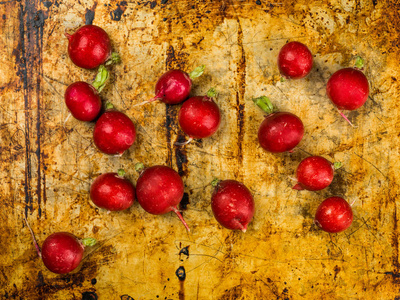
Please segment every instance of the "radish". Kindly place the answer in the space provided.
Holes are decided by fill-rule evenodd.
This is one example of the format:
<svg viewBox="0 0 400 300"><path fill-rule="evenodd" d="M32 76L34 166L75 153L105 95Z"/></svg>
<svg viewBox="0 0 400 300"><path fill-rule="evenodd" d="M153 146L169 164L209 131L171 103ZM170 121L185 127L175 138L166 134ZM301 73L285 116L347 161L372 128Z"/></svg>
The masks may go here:
<svg viewBox="0 0 400 300"><path fill-rule="evenodd" d="M90 191L90 196L94 204L100 208L104 208L111 211L117 211L124 210L130 207L133 203L135 199L135 189L132 183L128 179L124 178L125 171L119 168L118 173L106 173L99 176L95 179L91 186Z"/></svg>
<svg viewBox="0 0 400 300"><path fill-rule="evenodd" d="M136 132L135 127L130 118L123 113L113 109L113 105L110 103L106 104L107 111L99 118L95 125L93 134L94 142L98 149L104 153L108 154L121 155L133 144L136 138Z"/></svg>
<svg viewBox="0 0 400 300"><path fill-rule="evenodd" d="M184 193L184 185L182 179L176 171L166 166L159 165L147 168L144 169L143 164L139 163L134 166L135 168L140 174L136 187L136 196L139 203L144 210L151 214L158 215L165 214L172 211L176 214L188 231L190 231L187 224L178 210L177 206L180 202Z"/></svg>
<svg viewBox="0 0 400 300"><path fill-rule="evenodd" d="M99 94L104 87L109 75L107 70L102 64L99 68L98 73L92 85L82 81L76 82L68 86L65 93L65 102L72 115L78 120L83 121L93 121L97 117L101 110L102 104Z"/></svg>
<svg viewBox="0 0 400 300"><path fill-rule="evenodd" d="M302 121L294 114L287 112L275 112L272 104L268 97L263 96L258 98L254 98L253 100L255 104L268 114L260 125L258 132L258 139L261 147L270 152L277 153L289 151L292 152L293 148L297 146L301 140L304 134L304 127Z"/></svg>
<svg viewBox="0 0 400 300"><path fill-rule="evenodd" d="M202 65L194 69L190 74L189 74L181 70L176 69L168 71L162 75L156 83L155 92L156 96L151 99L135 105L136 106L141 105L155 101L159 100L167 104L177 104L182 102L187 99L190 93L192 85L192 79L196 78L202 75L206 66Z"/></svg>
<svg viewBox="0 0 400 300"><path fill-rule="evenodd" d="M334 233L343 231L349 227L352 223L353 219L353 213L351 207L347 201L340 197L331 197L326 199L321 203L317 209L315 217L314 223L323 230L327 232Z"/></svg>
<svg viewBox="0 0 400 300"><path fill-rule="evenodd" d="M235 180L228 180L220 181L216 179L211 183L215 188L212 195L211 205L213 213L217 221L223 226L232 230L239 230L246 232L248 224L250 223L254 214L254 202L252 194L245 185Z"/></svg>
<svg viewBox="0 0 400 300"><path fill-rule="evenodd" d="M305 190L314 191L321 190L329 186L333 179L334 174L334 170L338 169L342 166L340 162L336 162L333 164L324 158L319 156L312 156L306 158L302 160L297 169L296 173L298 182L292 189L300 190L307 189Z"/></svg>
<svg viewBox="0 0 400 300"><path fill-rule="evenodd" d="M65 35L68 39L69 43L68 48L68 54L74 64L81 68L90 69L96 68L103 64L108 65L112 63L117 63L120 59L118 54L114 52L111 52L111 43L108 34L100 27L93 25L85 25L80 28L72 35L65 33Z"/></svg>
<svg viewBox="0 0 400 300"><path fill-rule="evenodd" d="M369 84L367 79L363 72L355 68L345 68L335 72L329 79L327 83L326 90L327 95L332 102L338 109L341 116L351 125L353 125L343 113L342 110L355 110L361 107L367 100L369 93ZM356 64L358 67L362 67L363 63L362 59L358 57Z"/></svg>
<svg viewBox="0 0 400 300"><path fill-rule="evenodd" d="M290 42L283 46L280 51L278 57L278 67L281 73L284 77L294 79L298 79L303 78L309 74L312 68L313 62L313 57L309 49L303 44L299 42L293 41L295 42Z"/></svg>
<svg viewBox="0 0 400 300"><path fill-rule="evenodd" d="M212 88L207 92L207 96L200 96L192 97L185 101L179 111L179 123L184 133L188 135L189 137L188 141L181 143L175 143L178 145L183 145L189 143L193 138L198 139L205 138L211 136L218 130L220 123L220 111L218 105L212 99L217 96L216 90Z"/></svg>
<svg viewBox="0 0 400 300"><path fill-rule="evenodd" d="M87 238L80 240L72 234L67 232L60 232L54 233L47 237L44 242L41 250L38 245L34 234L25 217L24 218L27 226L30 231L33 241L35 247L45 266L53 273L62 274L68 273L76 269L81 262L84 252L85 247L96 245L97 241L93 238Z"/></svg>

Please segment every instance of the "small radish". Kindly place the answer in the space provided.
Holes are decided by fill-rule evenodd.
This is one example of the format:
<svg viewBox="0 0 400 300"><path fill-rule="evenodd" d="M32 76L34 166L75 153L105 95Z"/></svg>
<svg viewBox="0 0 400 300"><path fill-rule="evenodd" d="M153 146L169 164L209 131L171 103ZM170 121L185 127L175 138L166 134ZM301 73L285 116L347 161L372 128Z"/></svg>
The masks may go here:
<svg viewBox="0 0 400 300"><path fill-rule="evenodd" d="M71 35L66 33L65 34L69 41L68 50L69 57L70 57L74 64L81 68L90 69L96 68L103 64L117 63L120 59L117 53L111 51L111 43L108 34L100 27L93 25L84 25L78 29L75 33Z"/></svg>
<svg viewBox="0 0 400 300"><path fill-rule="evenodd" d="M232 230L239 230L246 232L248 225L252 219L254 214L254 202L252 194L245 185L235 180L228 180L220 181L216 179L211 183L215 188L212 195L211 205L213 213L217 221L223 226Z"/></svg>
<svg viewBox="0 0 400 300"><path fill-rule="evenodd" d="M189 137L188 141L181 143L175 143L178 145L183 145L189 143L193 138L198 139L205 138L211 136L218 130L220 123L220 111L218 105L212 99L217 95L216 90L212 88L207 92L207 96L200 96L192 97L185 101L179 111L179 123L184 133L188 135Z"/></svg>
<svg viewBox="0 0 400 300"><path fill-rule="evenodd" d="M101 110L102 104L99 94L104 87L109 75L107 70L102 64L99 68L98 73L92 85L82 81L76 82L68 86L65 93L65 102L72 115L78 120L83 121L93 121L97 117Z"/></svg>
<svg viewBox="0 0 400 300"><path fill-rule="evenodd" d="M141 105L155 101L159 100L167 104L177 104L182 102L187 99L190 93L192 85L192 79L196 78L202 75L206 66L202 65L193 70L190 74L180 70L175 69L168 71L162 75L156 83L155 92L156 96L151 99L135 105L136 106Z"/></svg>
<svg viewBox="0 0 400 300"><path fill-rule="evenodd" d="M123 113L113 109L113 105L111 103L107 103L106 107L107 109L96 122L93 134L94 142L98 149L104 153L108 154L121 155L133 144L136 138L136 132L135 127L130 118Z"/></svg>
<svg viewBox="0 0 400 300"><path fill-rule="evenodd" d="M177 206L180 202L184 193L184 185L182 179L176 171L166 166L155 166L143 169L144 168L143 164L139 163L134 166L135 168L140 174L136 187L136 196L139 203L144 210L151 214L158 215L165 214L172 211L176 213L176 214L188 231L190 231L187 224L178 210Z"/></svg>
<svg viewBox="0 0 400 300"><path fill-rule="evenodd" d="M284 77L294 79L298 79L303 78L309 74L312 68L313 62L313 57L309 49L303 44L299 42L293 41L295 42L290 42L283 46L280 51L278 57L278 65L280 72Z"/></svg>
<svg viewBox="0 0 400 300"><path fill-rule="evenodd" d="M36 248L38 255L42 260L45 266L53 273L62 274L68 273L77 268L81 261L83 256L85 247L95 245L97 241L93 238L87 238L80 240L71 233L61 232L54 233L47 237L44 242L41 250L38 245L35 237L25 217L24 218L32 236L33 242Z"/></svg>
<svg viewBox="0 0 400 300"><path fill-rule="evenodd" d="M111 211L119 211L124 210L130 207L133 203L135 199L135 188L131 182L125 178L124 179L125 171L119 168L118 173L106 173L99 176L95 179L91 186L90 191L90 197L95 205L101 208L104 208Z"/></svg>
<svg viewBox="0 0 400 300"><path fill-rule="evenodd" d="M317 209L315 217L314 223L323 230L327 232L334 233L343 231L349 227L352 223L353 219L353 213L351 207L347 201L340 197L331 197L326 199L321 203Z"/></svg>
<svg viewBox="0 0 400 300"><path fill-rule="evenodd" d="M333 164L324 158L319 156L312 156L306 158L302 160L297 169L296 173L298 182L292 189L300 190L307 189L305 190L314 191L321 190L329 186L333 179L334 174L334 170L341 168L341 163L337 162Z"/></svg>
<svg viewBox="0 0 400 300"><path fill-rule="evenodd" d="M332 102L338 109L342 117L351 125L353 125L343 113L342 110L355 110L361 107L367 100L369 93L369 84L367 79L363 72L355 68L345 68L337 71L329 78L326 88L327 95ZM363 60L358 57L356 63L357 66L362 68Z"/></svg>
<svg viewBox="0 0 400 300"><path fill-rule="evenodd" d="M253 100L255 104L268 114L260 125L258 132L258 139L261 147L270 152L277 153L289 151L290 152L299 144L304 134L304 127L302 121L294 114L287 112L275 112L271 101L266 96L262 96Z"/></svg>

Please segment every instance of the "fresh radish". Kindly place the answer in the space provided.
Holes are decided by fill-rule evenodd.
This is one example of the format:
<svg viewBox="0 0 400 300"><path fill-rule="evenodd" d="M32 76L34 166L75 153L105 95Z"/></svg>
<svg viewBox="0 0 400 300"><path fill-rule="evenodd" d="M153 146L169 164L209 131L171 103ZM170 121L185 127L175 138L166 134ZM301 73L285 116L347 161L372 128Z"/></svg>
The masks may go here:
<svg viewBox="0 0 400 300"><path fill-rule="evenodd" d="M182 179L176 171L166 166L159 165L143 169L144 168L143 164L139 163L134 167L140 174L136 187L136 194L137 200L143 209L148 212L155 215L161 215L172 211L176 213L176 214L188 231L189 231L189 227L176 207L180 202L184 193L184 185Z"/></svg>
<svg viewBox="0 0 400 300"><path fill-rule="evenodd" d="M99 176L95 179L91 186L90 191L90 196L94 204L100 208L104 208L111 211L119 211L124 210L130 207L133 203L135 199L135 188L132 183L128 179L124 178L125 171L121 169L116 173L106 173Z"/></svg>
<svg viewBox="0 0 400 300"><path fill-rule="evenodd" d="M179 145L188 144L193 138L198 139L209 137L214 134L218 129L220 124L220 111L218 105L212 100L217 95L216 90L212 88L207 92L207 96L200 96L192 97L185 101L179 111L179 123L184 133L188 135L189 137L188 141L181 143L176 143Z"/></svg>
<svg viewBox="0 0 400 300"><path fill-rule="evenodd" d="M367 79L363 72L355 68L345 68L337 71L329 78L326 88L327 95L332 102L338 109L342 117L351 125L353 125L343 113L342 110L355 110L361 107L367 100L369 93L369 84ZM363 63L362 59L358 57L356 64L358 67L362 67Z"/></svg>
<svg viewBox="0 0 400 300"><path fill-rule="evenodd" d="M303 44L299 42L293 41L295 42L290 42L283 46L280 51L278 57L278 65L280 72L284 77L294 79L298 79L303 78L309 74L312 68L313 62L313 57L309 49Z"/></svg>
<svg viewBox="0 0 400 300"><path fill-rule="evenodd" d="M246 232L248 225L252 219L254 214L254 202L252 194L245 185L235 180L228 180L220 181L216 179L211 183L215 188L212 195L211 205L213 213L217 221L223 226L232 230L239 230Z"/></svg>
<svg viewBox="0 0 400 300"><path fill-rule="evenodd" d="M277 153L289 151L290 152L299 144L304 134L304 127L302 121L294 114L287 112L274 112L274 108L269 98L263 96L253 99L254 103L258 106L265 112L268 114L260 125L258 132L258 139L261 147L270 152Z"/></svg>
<svg viewBox="0 0 400 300"><path fill-rule="evenodd" d="M92 85L82 81L76 82L68 86L65 93L65 102L72 115L78 120L83 121L93 121L97 117L101 110L102 104L99 94L104 87L109 75L107 70L102 64L99 68L98 73Z"/></svg>
<svg viewBox="0 0 400 300"><path fill-rule="evenodd" d="M351 207L347 201L340 197L331 197L326 199L321 203L317 209L315 217L314 223L323 230L327 232L334 233L343 231L349 227L352 223L353 219L353 213Z"/></svg>
<svg viewBox="0 0 400 300"><path fill-rule="evenodd" d="M97 121L95 125L93 134L94 142L98 149L104 153L108 154L121 155L132 146L136 138L136 132L135 127L130 118L123 113L113 109L113 105L111 103L107 103L106 110Z"/></svg>
<svg viewBox="0 0 400 300"><path fill-rule="evenodd" d="M81 261L83 256L85 247L95 245L97 241L93 238L87 238L80 240L72 234L67 232L60 232L54 233L47 237L44 242L41 250L38 245L34 234L25 217L24 218L32 236L33 242L39 256L42 260L45 266L53 273L62 274L68 273L77 268Z"/></svg>
<svg viewBox="0 0 400 300"><path fill-rule="evenodd" d="M324 158L319 156L312 156L306 158L302 160L297 169L296 173L298 182L292 189L300 190L307 189L305 190L314 191L321 190L329 186L333 179L334 174L334 170L341 168L341 163L337 162L333 163L333 164Z"/></svg>
<svg viewBox="0 0 400 300"><path fill-rule="evenodd" d="M111 43L108 34L100 27L93 25L84 25L78 29L75 33L71 35L66 33L65 34L69 41L68 50L69 57L70 57L74 64L81 68L90 69L96 68L103 64L109 64L118 62L120 59L118 54L111 51Z"/></svg>
<svg viewBox="0 0 400 300"><path fill-rule="evenodd" d="M168 71L162 75L156 83L155 92L156 96L151 99L143 102L136 105L135 106L144 104L159 100L167 104L177 104L182 102L187 99L190 93L192 85L192 79L196 78L202 75L206 66L202 65L194 69L194 70L189 74L181 70L176 69Z"/></svg>

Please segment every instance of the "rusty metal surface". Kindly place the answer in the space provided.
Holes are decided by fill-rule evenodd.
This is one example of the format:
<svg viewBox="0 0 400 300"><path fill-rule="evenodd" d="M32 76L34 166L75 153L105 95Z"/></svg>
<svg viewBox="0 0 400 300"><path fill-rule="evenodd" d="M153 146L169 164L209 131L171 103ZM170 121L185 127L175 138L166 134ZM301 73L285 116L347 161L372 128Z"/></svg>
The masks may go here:
<svg viewBox="0 0 400 300"><path fill-rule="evenodd" d="M0 299L153 299L399 299L400 268L398 219L400 120L398 108L399 72L399 5L394 1L355 1L349 0L289 1L273 4L263 1L188 1L66 1L13 0L0 2L1 23L0 56L2 71L0 77L0 209L1 217L0 258ZM89 21L104 28L110 35L115 50L122 55L122 63L112 68L112 81L101 95L134 119L138 132L136 145L120 158L104 155L95 149L92 140L93 125L70 119L64 124L68 113L62 98L66 86L76 80L92 80L96 73L76 68L68 58L65 31L72 32ZM138 160L148 165L167 164L179 171L185 182L184 216L192 230L189 235L174 215L155 216L146 213L136 204L126 212L108 213L95 207L89 200L88 191L93 178L102 173L124 167L133 182L137 179L133 166ZM155 81L168 68L181 68L188 71L203 63L207 66L205 74L194 82L193 94L203 94L213 85L219 90L218 103L223 113L221 127L215 136L177 149L172 143L184 137L177 123L178 107L155 103L140 107L131 106L153 96ZM276 155L264 152L257 144L257 128L264 115L252 104L251 97L267 94L280 109L294 112L302 118L305 125L305 136L296 153ZM245 234L224 229L213 218L210 206L211 188L208 183L215 177L238 179L246 184L254 194L256 205L255 217ZM80 237L94 236L100 243L88 251L78 270L68 275L56 275L48 271L37 256L23 218L25 213L40 244L54 231L68 231ZM347 125L325 97L325 83L334 70L354 64L355 54L366 58L365 73L370 80L371 95L363 108L347 114L356 128ZM296 166L308 153L324 156L332 161L341 161L345 167L336 173L333 185L320 192L295 191L291 189ZM312 224L314 213L320 202L329 195L339 195L354 203L355 220L348 231L338 234L328 234L317 229ZM279 49L290 39L306 43L315 55L315 65L310 75L304 80L280 82L276 62ZM186 280L180 281L175 273L182 265L186 271Z"/></svg>

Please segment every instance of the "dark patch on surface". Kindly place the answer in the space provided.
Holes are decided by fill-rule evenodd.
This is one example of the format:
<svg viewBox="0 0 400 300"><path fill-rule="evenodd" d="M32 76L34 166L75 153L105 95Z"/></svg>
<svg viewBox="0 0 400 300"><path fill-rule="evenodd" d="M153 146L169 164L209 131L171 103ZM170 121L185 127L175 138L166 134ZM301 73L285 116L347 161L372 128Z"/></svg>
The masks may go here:
<svg viewBox="0 0 400 300"><path fill-rule="evenodd" d="M238 152L237 156L238 158L238 165L235 170L235 174L237 178L238 178L243 166L243 148L244 126L244 101L246 78L246 59L244 50L243 45L243 33L240 21L238 20L238 33L237 42L240 49L241 54L240 59L237 63L237 75L236 79L237 87L236 97L237 113L237 118L238 136L237 140Z"/></svg>
<svg viewBox="0 0 400 300"><path fill-rule="evenodd" d="M127 7L127 1L122 1L118 4L117 5L117 9L113 10L115 11L110 12L111 19L115 21L120 21Z"/></svg>
<svg viewBox="0 0 400 300"><path fill-rule="evenodd" d="M178 278L180 281L184 281L186 279L186 275L185 268L182 266L180 266L176 271L175 273Z"/></svg>
<svg viewBox="0 0 400 300"><path fill-rule="evenodd" d="M95 15L95 11L94 11L87 9L85 15L85 25L92 25Z"/></svg>
<svg viewBox="0 0 400 300"><path fill-rule="evenodd" d="M386 272L383 274L390 275L394 278L400 278L400 274L398 273L388 272Z"/></svg>
<svg viewBox="0 0 400 300"><path fill-rule="evenodd" d="M37 11L33 19L32 23L34 28L38 29L43 27L47 18L43 12L44 11L41 10Z"/></svg>
<svg viewBox="0 0 400 300"><path fill-rule="evenodd" d="M91 281L91 284L94 285L97 283L97 279L95 278L94 277Z"/></svg>
<svg viewBox="0 0 400 300"><path fill-rule="evenodd" d="M345 179L344 178L344 172L340 170L336 170L338 171L335 171L334 177L331 184L328 187L328 191L333 195L340 195L342 198L346 193L347 187L347 183Z"/></svg>
<svg viewBox="0 0 400 300"><path fill-rule="evenodd" d="M179 209L181 210L185 210L187 209L187 205L190 204L189 197L188 193L184 193L179 205Z"/></svg>
<svg viewBox="0 0 400 300"><path fill-rule="evenodd" d="M179 252L179 256L181 257L181 255L186 255L188 259L189 257L189 249L190 245L187 246L182 248Z"/></svg>
<svg viewBox="0 0 400 300"><path fill-rule="evenodd" d="M334 272L335 272L334 276L334 280L336 280L338 272L339 273L341 269L337 264L334 268Z"/></svg>
<svg viewBox="0 0 400 300"><path fill-rule="evenodd" d="M243 292L241 284L228 289L227 288L220 298L220 300L230 300L239 299L243 296Z"/></svg>
<svg viewBox="0 0 400 300"><path fill-rule="evenodd" d="M150 4L150 8L152 9L156 7L157 3L156 1L151 1Z"/></svg>
<svg viewBox="0 0 400 300"><path fill-rule="evenodd" d="M372 1L374 8L377 4L377 0L374 0Z"/></svg>
<svg viewBox="0 0 400 300"><path fill-rule="evenodd" d="M256 3L257 5L261 5L261 1L259 0L257 0Z"/></svg>
<svg viewBox="0 0 400 300"><path fill-rule="evenodd" d="M175 155L178 172L180 176L184 176L187 175L187 164L188 164L186 147L184 146L178 146L176 147L175 148ZM176 141L179 142L183 140L184 141L185 139L185 135L180 132L177 137Z"/></svg>
<svg viewBox="0 0 400 300"><path fill-rule="evenodd" d="M82 300L98 300L98 297L96 293L94 292L83 292L82 295Z"/></svg>
<svg viewBox="0 0 400 300"><path fill-rule="evenodd" d="M44 1L43 4L46 8L50 8L51 7L53 3L50 1Z"/></svg>
<svg viewBox="0 0 400 300"><path fill-rule="evenodd" d="M121 300L133 300L135 299L130 296L126 294L125 294L121 296L120 295Z"/></svg>
<svg viewBox="0 0 400 300"><path fill-rule="evenodd" d="M166 4L168 1L169 0L161 0L161 4Z"/></svg>

